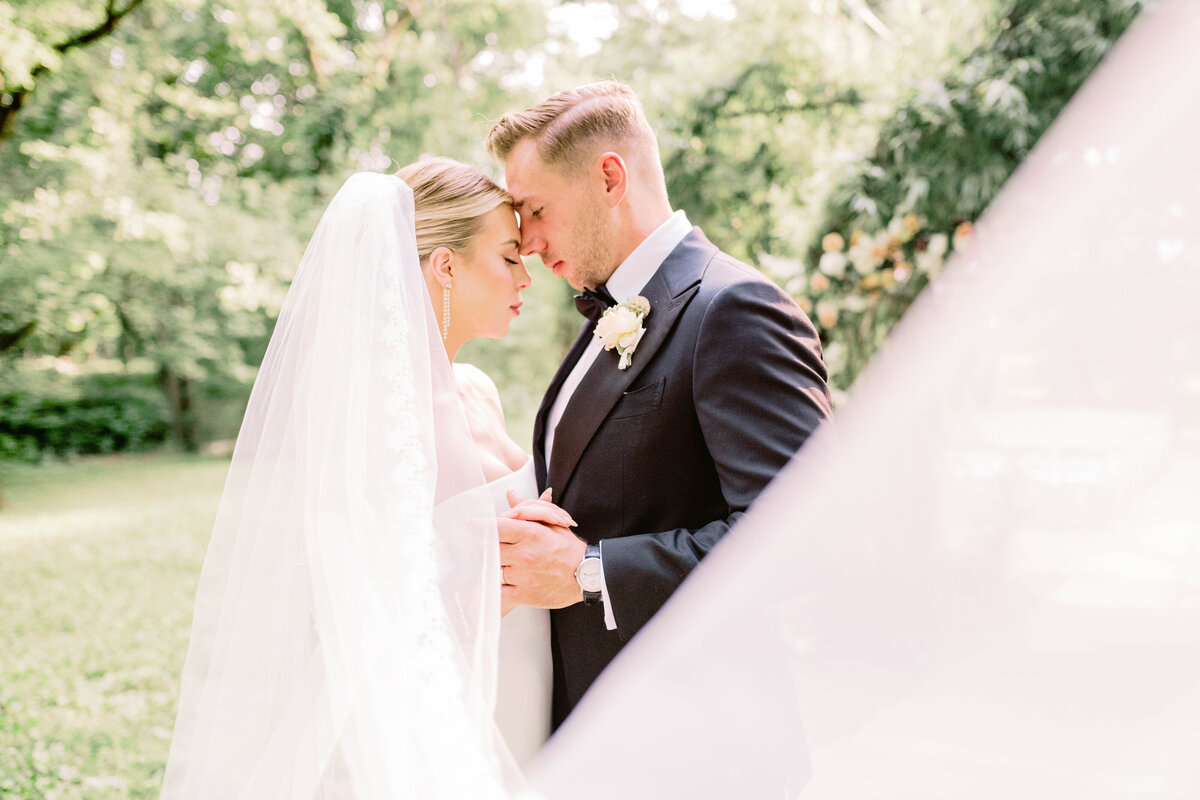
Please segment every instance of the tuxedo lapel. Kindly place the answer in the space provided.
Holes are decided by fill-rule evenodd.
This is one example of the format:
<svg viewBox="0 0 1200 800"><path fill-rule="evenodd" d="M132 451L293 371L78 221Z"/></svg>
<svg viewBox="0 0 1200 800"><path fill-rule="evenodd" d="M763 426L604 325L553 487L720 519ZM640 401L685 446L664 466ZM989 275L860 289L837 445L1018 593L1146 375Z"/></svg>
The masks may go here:
<svg viewBox="0 0 1200 800"><path fill-rule="evenodd" d="M544 395L535 419L533 438L533 447L535 466L535 471L539 492L545 489L547 475L545 444L546 426L549 415L563 384L582 354L592 337L593 324L586 321L571 348L560 365Z"/></svg>
<svg viewBox="0 0 1200 800"><path fill-rule="evenodd" d="M694 228L666 259L641 293L649 302L651 310L644 323L646 332L633 354L630 366L625 371L618 368L619 357L615 351L602 351L583 378L567 405L555 433L554 449L550 456L550 471L545 485L554 487L556 496L562 496L584 450L615 404L651 361L658 350L667 339L678 318L697 289L705 267L717 250L703 235L698 228ZM539 419L544 424L543 415L539 412Z"/></svg>

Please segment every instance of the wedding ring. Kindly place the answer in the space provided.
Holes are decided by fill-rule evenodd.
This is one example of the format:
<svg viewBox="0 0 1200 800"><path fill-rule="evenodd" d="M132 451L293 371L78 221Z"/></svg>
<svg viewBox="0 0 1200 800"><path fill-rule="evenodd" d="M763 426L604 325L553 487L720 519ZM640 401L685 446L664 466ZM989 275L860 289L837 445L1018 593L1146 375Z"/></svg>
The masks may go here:
<svg viewBox="0 0 1200 800"><path fill-rule="evenodd" d="M505 578L504 571L504 566L500 566L500 571L501 581L502 585L507 583Z"/></svg>

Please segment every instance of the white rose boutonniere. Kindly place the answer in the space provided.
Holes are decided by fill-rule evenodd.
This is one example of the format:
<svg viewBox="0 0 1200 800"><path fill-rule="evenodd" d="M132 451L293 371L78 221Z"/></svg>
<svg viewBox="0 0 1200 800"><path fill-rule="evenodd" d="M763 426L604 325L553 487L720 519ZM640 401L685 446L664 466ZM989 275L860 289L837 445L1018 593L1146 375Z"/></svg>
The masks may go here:
<svg viewBox="0 0 1200 800"><path fill-rule="evenodd" d="M598 321L594 334L605 350L616 350L620 357L618 368L623 370L629 367L633 355L645 332L643 322L650 311L649 301L641 296L633 296L624 302L607 309Z"/></svg>

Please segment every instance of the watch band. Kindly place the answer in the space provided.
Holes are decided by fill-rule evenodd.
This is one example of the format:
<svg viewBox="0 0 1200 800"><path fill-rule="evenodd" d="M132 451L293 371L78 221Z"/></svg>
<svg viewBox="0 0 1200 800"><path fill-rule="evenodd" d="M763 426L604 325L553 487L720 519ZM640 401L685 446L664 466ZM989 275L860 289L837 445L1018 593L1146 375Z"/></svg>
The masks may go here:
<svg viewBox="0 0 1200 800"><path fill-rule="evenodd" d="M582 591L584 605L593 606L599 604L602 600L602 591ZM586 549L583 561L591 559L600 560L600 549L599 545L593 544L589 544Z"/></svg>

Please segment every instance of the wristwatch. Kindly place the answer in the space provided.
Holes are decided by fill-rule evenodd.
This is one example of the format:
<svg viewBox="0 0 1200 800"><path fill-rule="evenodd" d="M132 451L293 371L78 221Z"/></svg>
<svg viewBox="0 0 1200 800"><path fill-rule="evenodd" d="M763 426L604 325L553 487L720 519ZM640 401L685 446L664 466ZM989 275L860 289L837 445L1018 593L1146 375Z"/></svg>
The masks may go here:
<svg viewBox="0 0 1200 800"><path fill-rule="evenodd" d="M583 592L583 601L585 605L595 605L602 600L601 586L602 588L600 550L599 545L588 544L584 557L575 571L575 577Z"/></svg>

